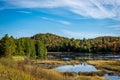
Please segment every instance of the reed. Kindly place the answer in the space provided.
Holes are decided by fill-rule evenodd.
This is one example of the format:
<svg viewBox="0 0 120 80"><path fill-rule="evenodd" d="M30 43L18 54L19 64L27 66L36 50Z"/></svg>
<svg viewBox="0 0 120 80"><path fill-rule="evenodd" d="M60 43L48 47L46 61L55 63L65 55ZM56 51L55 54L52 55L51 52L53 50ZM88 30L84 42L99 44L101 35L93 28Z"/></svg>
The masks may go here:
<svg viewBox="0 0 120 80"><path fill-rule="evenodd" d="M0 65L0 80L36 80L33 76L24 72L20 70L15 69L7 67L1 64Z"/></svg>
<svg viewBox="0 0 120 80"><path fill-rule="evenodd" d="M97 71L89 72L80 72L78 73L81 77L81 75L84 76L103 76L106 72L102 70L101 71Z"/></svg>
<svg viewBox="0 0 120 80"><path fill-rule="evenodd" d="M111 61L107 60L108 61L104 60L99 60L95 61L88 61L87 63L95 66L100 69L105 69L113 71L116 71L120 73L120 61L116 61L112 60Z"/></svg>
<svg viewBox="0 0 120 80"><path fill-rule="evenodd" d="M27 63L31 63L27 60L23 61L14 61L13 59L9 58L1 58L0 61L0 80L8 80L6 79L11 80L67 80L67 78L59 72L52 70L40 68L39 66L29 64Z"/></svg>
<svg viewBox="0 0 120 80"><path fill-rule="evenodd" d="M76 80L107 80L109 79L97 76L80 76L75 79Z"/></svg>

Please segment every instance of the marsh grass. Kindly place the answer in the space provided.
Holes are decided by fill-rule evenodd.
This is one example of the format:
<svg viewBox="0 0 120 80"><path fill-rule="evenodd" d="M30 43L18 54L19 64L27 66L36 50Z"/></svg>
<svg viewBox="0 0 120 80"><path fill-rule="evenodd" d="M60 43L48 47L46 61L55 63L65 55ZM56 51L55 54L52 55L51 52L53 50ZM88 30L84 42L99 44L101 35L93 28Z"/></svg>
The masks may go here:
<svg viewBox="0 0 120 80"><path fill-rule="evenodd" d="M95 66L100 69L105 69L113 71L116 71L120 73L120 61L111 61L107 60L109 61L102 60L98 60L96 61L90 61L86 62L88 63Z"/></svg>
<svg viewBox="0 0 120 80"><path fill-rule="evenodd" d="M97 76L102 74L102 72L98 73L92 72L94 73L85 74L84 72L84 75L80 75L79 77L76 77L76 73L72 72L72 73L67 72L61 73L63 72L58 72L52 69L45 69L43 65L43 67L41 67L38 65L35 64L48 64L56 65L61 64L61 65L66 64L75 64L74 61L70 62L66 61L52 61L46 60L42 61L44 60L39 61L36 63L35 62L35 61L27 59L22 60L18 59L20 60L16 59L16 60L12 58L0 58L0 80L107 80L107 79L100 77ZM89 76L87 75L92 75L94 76ZM95 75L92 74L97 74ZM119 65L118 63L117 65ZM86 74L87 76L85 76Z"/></svg>
<svg viewBox="0 0 120 80"><path fill-rule="evenodd" d="M81 76L103 76L106 72L102 70L101 71L97 71L93 72L95 71L91 72L79 72L78 74Z"/></svg>
<svg viewBox="0 0 120 80"><path fill-rule="evenodd" d="M35 78L31 75L24 72L20 70L15 69L7 67L1 64L0 65L0 80L35 80Z"/></svg>
<svg viewBox="0 0 120 80"><path fill-rule="evenodd" d="M8 80L6 79L11 80L67 80L67 77L56 71L52 70L44 69L39 67L39 66L28 64L32 62L27 60L23 61L14 61L13 59L9 58L1 58L0 61L0 80Z"/></svg>
<svg viewBox="0 0 120 80"><path fill-rule="evenodd" d="M26 56L12 56L12 59L16 61L18 61L25 60Z"/></svg>
<svg viewBox="0 0 120 80"><path fill-rule="evenodd" d="M17 62L12 59L12 57L6 57L8 58L4 57L6 58L0 58L0 63L5 66L12 68L16 68L17 66Z"/></svg>
<svg viewBox="0 0 120 80"><path fill-rule="evenodd" d="M25 65L24 65L21 70L23 69L23 71L28 73L32 75L37 78L37 80L41 79L40 80L42 79L49 80L67 80L65 76L64 76L60 73L56 71L52 70L44 69L37 66Z"/></svg>
<svg viewBox="0 0 120 80"><path fill-rule="evenodd" d="M32 61L38 64L54 64L52 65L57 64L65 65L68 64L79 64L81 62L77 61L73 61L75 60L71 61L66 61L54 60L35 60L37 61L33 60Z"/></svg>
<svg viewBox="0 0 120 80"><path fill-rule="evenodd" d="M61 71L62 75L70 77L70 76L73 77L77 76L77 73L75 72L62 72Z"/></svg>
<svg viewBox="0 0 120 80"><path fill-rule="evenodd" d="M31 60L32 63L38 65L40 65L38 66L46 69L51 69L61 65L72 65L79 64L81 62L77 61L72 60L74 61L67 61L53 60Z"/></svg>
<svg viewBox="0 0 120 80"><path fill-rule="evenodd" d="M76 80L107 80L109 79L97 76L80 76L75 79Z"/></svg>

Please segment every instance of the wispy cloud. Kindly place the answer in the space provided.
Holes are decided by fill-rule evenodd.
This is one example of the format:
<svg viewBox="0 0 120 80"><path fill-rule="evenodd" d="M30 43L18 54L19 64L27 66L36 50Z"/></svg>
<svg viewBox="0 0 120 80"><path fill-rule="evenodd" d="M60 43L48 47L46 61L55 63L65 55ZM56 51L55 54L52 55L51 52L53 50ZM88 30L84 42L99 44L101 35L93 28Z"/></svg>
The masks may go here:
<svg viewBox="0 0 120 80"><path fill-rule="evenodd" d="M27 11L18 11L16 12L27 14L31 14L31 12Z"/></svg>
<svg viewBox="0 0 120 80"><path fill-rule="evenodd" d="M40 17L45 20L50 21L56 22L64 25L69 25L72 24L68 21L62 20L57 20L52 18L44 17Z"/></svg>
<svg viewBox="0 0 120 80"><path fill-rule="evenodd" d="M42 19L50 21L54 21L54 19L46 17L41 17Z"/></svg>
<svg viewBox="0 0 120 80"><path fill-rule="evenodd" d="M109 33L96 33L90 32L92 33L84 32L75 32L67 30L62 30L63 33L71 38L73 37L76 38L94 38L100 36L118 36L116 35L111 33L107 34Z"/></svg>
<svg viewBox="0 0 120 80"><path fill-rule="evenodd" d="M62 20L58 20L60 21L56 21L58 22L65 25L70 25L71 23L67 21Z"/></svg>
<svg viewBox="0 0 120 80"><path fill-rule="evenodd" d="M114 30L120 30L120 24L118 25L109 26L109 28L112 28Z"/></svg>
<svg viewBox="0 0 120 80"><path fill-rule="evenodd" d="M67 10L79 15L86 17L88 17L100 19L108 18L120 20L120 0L1 0L9 4L16 7L17 8L65 8Z"/></svg>

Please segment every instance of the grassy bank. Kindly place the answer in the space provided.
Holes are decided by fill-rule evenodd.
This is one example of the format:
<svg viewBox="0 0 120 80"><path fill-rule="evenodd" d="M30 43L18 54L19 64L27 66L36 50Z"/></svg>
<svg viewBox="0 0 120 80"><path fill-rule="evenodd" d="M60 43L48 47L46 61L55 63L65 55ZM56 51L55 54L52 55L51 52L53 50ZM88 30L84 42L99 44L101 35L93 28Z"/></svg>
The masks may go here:
<svg viewBox="0 0 120 80"><path fill-rule="evenodd" d="M75 60L70 61L66 61L54 60L31 60L32 63L38 65L40 65L38 66L46 69L51 69L61 65L73 65L81 63L78 61L73 61Z"/></svg>
<svg viewBox="0 0 120 80"><path fill-rule="evenodd" d="M28 61L29 62L24 61L15 61L11 58L1 58L0 61L0 80L8 80L6 79L11 80L67 80L67 77L66 77L60 73L56 71L52 70L44 69L34 65L29 65L28 63L30 62Z"/></svg>
<svg viewBox="0 0 120 80"><path fill-rule="evenodd" d="M102 77L96 76L80 76L74 79L77 80L109 80L107 79Z"/></svg>
<svg viewBox="0 0 120 80"><path fill-rule="evenodd" d="M33 76L24 72L20 70L15 69L7 67L1 64L0 65L0 80L36 80Z"/></svg>
<svg viewBox="0 0 120 80"><path fill-rule="evenodd" d="M102 70L101 71L97 71L87 72L81 72L77 73L80 75L87 76L103 76L106 72Z"/></svg>
<svg viewBox="0 0 120 80"><path fill-rule="evenodd" d="M96 61L88 61L87 63L95 66L100 69L105 69L118 72L120 73L120 61L111 61L107 60L109 61L103 60L98 60Z"/></svg>

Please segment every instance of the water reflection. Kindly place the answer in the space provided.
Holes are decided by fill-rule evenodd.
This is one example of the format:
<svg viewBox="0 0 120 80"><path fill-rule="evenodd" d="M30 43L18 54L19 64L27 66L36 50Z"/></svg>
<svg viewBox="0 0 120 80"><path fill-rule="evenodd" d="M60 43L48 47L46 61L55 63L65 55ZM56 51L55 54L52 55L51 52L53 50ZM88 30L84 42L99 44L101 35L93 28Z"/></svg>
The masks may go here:
<svg viewBox="0 0 120 80"><path fill-rule="evenodd" d="M60 66L54 69L62 72L77 72L75 73L82 72L88 72L97 71L101 71L97 69L96 70L95 66L87 64L88 63L81 63L78 65L68 65ZM120 76L116 74L107 74L109 73L106 74L102 77L105 77L109 79L110 80L120 80Z"/></svg>
<svg viewBox="0 0 120 80"><path fill-rule="evenodd" d="M110 80L120 80L120 76L116 75L111 75L105 74L104 77L108 78Z"/></svg>
<svg viewBox="0 0 120 80"><path fill-rule="evenodd" d="M93 65L90 65L86 63L81 63L78 65L70 65L60 66L56 68L55 69L59 71L66 72L77 72L75 73L81 72L85 72L98 71Z"/></svg>

